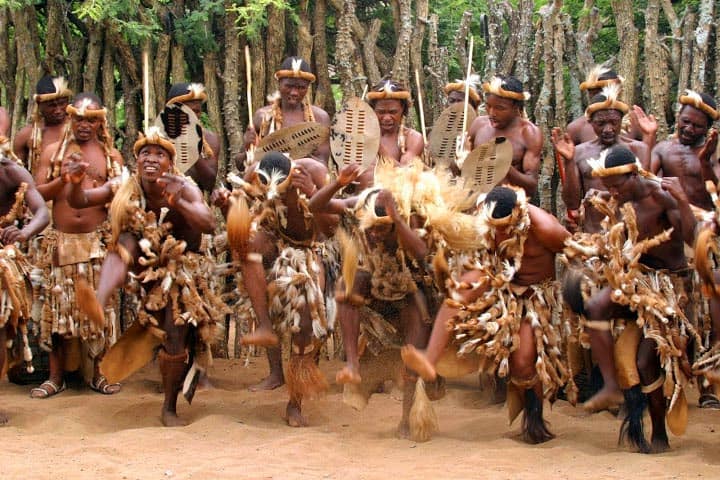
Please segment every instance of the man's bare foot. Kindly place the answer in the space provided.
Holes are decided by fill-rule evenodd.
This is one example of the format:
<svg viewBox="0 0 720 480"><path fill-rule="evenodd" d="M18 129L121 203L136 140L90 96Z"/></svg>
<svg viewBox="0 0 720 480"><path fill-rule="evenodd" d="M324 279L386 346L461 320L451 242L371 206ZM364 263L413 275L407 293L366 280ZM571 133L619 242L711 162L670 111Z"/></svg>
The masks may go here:
<svg viewBox="0 0 720 480"><path fill-rule="evenodd" d="M396 432L396 437L400 439L406 439L404 440L410 439L410 431L409 422L406 420L401 420L401 421L398 426Z"/></svg>
<svg viewBox="0 0 720 480"><path fill-rule="evenodd" d="M161 412L161 420L163 425L167 427L179 427L186 426L188 422L178 417L177 413L173 412L163 409Z"/></svg>
<svg viewBox="0 0 720 480"><path fill-rule="evenodd" d="M243 336L241 339L241 345L253 345L267 347L277 346L279 342L278 336L271 330L263 328L259 328L253 332Z"/></svg>
<svg viewBox="0 0 720 480"><path fill-rule="evenodd" d="M341 384L360 384L362 380L357 368L358 367L348 364L336 373L336 383Z"/></svg>
<svg viewBox="0 0 720 480"><path fill-rule="evenodd" d="M624 402L624 398L622 392L616 389L611 389L606 386L602 388L599 392L585 402L584 402L582 406L584 410L590 413L600 412L600 411L612 409L617 407Z"/></svg>
<svg viewBox="0 0 720 480"><path fill-rule="evenodd" d="M430 382L435 381L437 374L434 367L420 351L411 345L406 345L401 348L401 354L402 360L406 367L420 375L426 382Z"/></svg>
<svg viewBox="0 0 720 480"><path fill-rule="evenodd" d="M306 427L309 425L307 420L301 413L300 407L296 404L292 402L289 402L286 408L286 413L285 418L289 426L294 427Z"/></svg>
<svg viewBox="0 0 720 480"><path fill-rule="evenodd" d="M275 375L271 373L270 375L257 384L252 386L248 387L248 390L252 392L267 390L273 390L281 386L285 383L282 375Z"/></svg>
<svg viewBox="0 0 720 480"><path fill-rule="evenodd" d="M4 425L8 423L9 419L9 418L6 413L0 412L0 425Z"/></svg>

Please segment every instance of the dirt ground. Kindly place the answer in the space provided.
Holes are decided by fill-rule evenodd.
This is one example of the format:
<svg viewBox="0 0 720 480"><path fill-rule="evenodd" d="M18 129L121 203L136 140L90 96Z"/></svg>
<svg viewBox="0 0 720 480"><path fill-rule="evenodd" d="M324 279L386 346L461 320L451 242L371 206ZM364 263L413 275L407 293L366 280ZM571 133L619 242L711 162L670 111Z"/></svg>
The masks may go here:
<svg viewBox="0 0 720 480"><path fill-rule="evenodd" d="M268 392L251 393L246 388L261 379L268 371L263 357L257 357L246 367L239 360L217 360L210 374L215 389L199 392L190 407L183 401L178 411L192 423L184 428L168 429L160 425L159 412L162 401L157 365L150 365L127 380L121 393L106 397L77 385L49 400L30 400L27 386L0 383L1 408L11 416L9 424L0 428L4 446L0 451L1 479L291 479L470 478L555 479L596 478L613 479L716 478L720 477L720 412L697 409L697 391L691 391L689 426L685 437L671 437L671 451L658 455L640 455L616 443L620 421L607 412L590 416L560 400L545 413L557 438L540 446L528 446L519 440L519 421L508 427L506 409L488 403L487 394L478 390L475 376L449 382L447 397L434 403L441 427L430 442L420 443L398 439L394 435L401 409L399 390L374 395L365 409L359 412L342 403L342 392L334 383L326 397L305 403L311 426L303 429L288 428L281 417L288 397L286 387ZM335 361L320 365L330 380L340 363Z"/></svg>

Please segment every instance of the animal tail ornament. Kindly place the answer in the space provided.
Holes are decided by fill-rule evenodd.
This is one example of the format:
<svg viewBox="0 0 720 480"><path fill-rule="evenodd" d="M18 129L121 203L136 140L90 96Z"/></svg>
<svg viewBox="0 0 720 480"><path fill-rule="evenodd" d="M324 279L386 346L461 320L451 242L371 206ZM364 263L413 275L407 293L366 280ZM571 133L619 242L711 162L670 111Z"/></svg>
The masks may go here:
<svg viewBox="0 0 720 480"><path fill-rule="evenodd" d="M621 426L618 444L623 443L626 439L642 453L650 453L651 449L645 437L643 423L643 416L647 403L646 395L642 392L642 388L639 384L623 391L625 399L626 416Z"/></svg>
<svg viewBox="0 0 720 480"><path fill-rule="evenodd" d="M98 301L94 291L85 278L80 277L75 280L75 297L79 309L85 313L98 330L102 330L105 324L105 320L103 308Z"/></svg>
<svg viewBox="0 0 720 480"><path fill-rule="evenodd" d="M539 398L533 388L525 389L525 398L524 413L522 423L522 430L523 440L531 444L536 444L543 443L554 438L556 436L548 430L547 422L543 418L543 400Z"/></svg>
<svg viewBox="0 0 720 480"><path fill-rule="evenodd" d="M714 292L716 295L720 295L720 285L716 285L714 280L713 267L710 258L711 254L720 255L720 250L715 240L715 235L711 228L707 228L700 231L697 237L695 247L695 263L697 272L703 283L703 293L707 296Z"/></svg>
<svg viewBox="0 0 720 480"><path fill-rule="evenodd" d="M342 261L342 276L345 287L345 299L348 300L352 294L355 277L357 270L359 254L357 246L348 232L343 229L339 229L336 233L339 242Z"/></svg>
<svg viewBox="0 0 720 480"><path fill-rule="evenodd" d="M232 196L230 199L230 206L227 217L227 240L231 250L236 257L244 260L247 255L251 232L251 227L252 219L247 201L243 196Z"/></svg>
<svg viewBox="0 0 720 480"><path fill-rule="evenodd" d="M328 384L326 379L318 367L315 357L315 352L303 355L291 354L286 369L285 376L291 400L298 402L306 398L314 398L319 396L328 389Z"/></svg>
<svg viewBox="0 0 720 480"><path fill-rule="evenodd" d="M414 441L421 442L425 442L431 439L433 433L437 431L439 427L437 416L430 400L426 392L425 383L422 378L417 378L416 385L412 405L409 414L409 418L410 438Z"/></svg>
<svg viewBox="0 0 720 480"><path fill-rule="evenodd" d="M585 314L584 302L581 285L583 274L578 270L568 269L563 279L562 288L562 292L563 298L572 311L576 314L583 315Z"/></svg>

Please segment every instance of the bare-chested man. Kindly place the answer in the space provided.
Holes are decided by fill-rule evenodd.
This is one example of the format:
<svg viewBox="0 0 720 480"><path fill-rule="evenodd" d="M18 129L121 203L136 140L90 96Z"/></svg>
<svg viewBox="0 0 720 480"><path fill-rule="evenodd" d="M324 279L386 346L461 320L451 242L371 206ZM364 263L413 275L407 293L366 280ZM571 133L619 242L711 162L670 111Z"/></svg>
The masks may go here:
<svg viewBox="0 0 720 480"><path fill-rule="evenodd" d="M43 199L35 187L31 176L26 170L0 152L0 272L0 289L4 292L11 292L0 313L0 371L6 371L5 366L8 339L13 339L23 331L27 333L25 324L29 320L32 294L27 285L28 265L19 249L15 248L15 243L24 243L44 229L49 224L49 215ZM28 206L33 218L23 224L23 209ZM0 411L0 425L7 422L7 416ZM9 279L13 284L6 284ZM25 362L31 361L28 357Z"/></svg>
<svg viewBox="0 0 720 480"><path fill-rule="evenodd" d="M276 97L271 104L258 109L253 116L254 129L248 126L244 135L244 141L245 151L240 154L237 159L237 167L241 172L246 170L247 152L264 137L285 127L289 127L306 122L316 122L329 127L330 123L329 115L322 108L310 104L307 97L310 84L315 82L316 77L311 71L309 64L304 60L298 57L288 57L282 63L279 70L275 72L275 78L278 82L278 91ZM284 383L281 359L281 350L277 347L271 347L266 350L270 367L270 375L259 384L250 388L252 390L276 388ZM330 153L329 142L324 142L312 153L312 157L323 165L327 166Z"/></svg>
<svg viewBox="0 0 720 480"><path fill-rule="evenodd" d="M559 128L553 129L552 138L556 151L562 156L565 168L565 179L562 196L568 211L568 223L571 228L581 227L583 231L594 232L598 230L603 216L589 205L586 205L583 224L578 226L578 211L585 196L591 189L604 190L602 179L593 177L591 167L587 160L598 158L603 151L617 144L627 145L642 162L645 169L649 166L649 157L647 147L643 142L625 139L621 135L622 117L630 109L627 105L617 99L617 87L606 87L602 93L592 98L586 112L586 117L595 134L595 138L576 146L568 133L562 134Z"/></svg>
<svg viewBox="0 0 720 480"><path fill-rule="evenodd" d="M72 93L67 87L67 83L63 77L43 76L36 85L36 92L34 96L35 106L32 123L22 128L15 137L13 144L13 149L15 153L25 164L38 185L46 182L47 178L40 178L37 171L41 155L48 146L59 141L64 133L68 119L66 111Z"/></svg>
<svg viewBox="0 0 720 480"><path fill-rule="evenodd" d="M306 61L298 57L288 57L282 63L279 69L275 74L275 78L278 82L278 94L271 104L258 109L253 116L254 129L249 126L244 135L244 143L246 152L261 139L266 136L283 128L306 122L316 122L329 127L330 123L329 115L321 108L310 104L306 97L310 84L315 82L316 78ZM319 146L311 156L326 166L330 155L329 143L325 142ZM245 171L246 153L242 151L237 160L237 166L240 171Z"/></svg>
<svg viewBox="0 0 720 480"><path fill-rule="evenodd" d="M715 157L718 134L715 130L708 132L714 121L720 118L716 102L709 95L688 90L685 95L680 96L680 110L678 114L676 133L671 139L661 142L653 149L651 157L651 170L659 176L679 178L683 189L692 204L706 210L714 210L714 205L705 187L705 182L709 180L716 184L720 178L720 168Z"/></svg>
<svg viewBox="0 0 720 480"><path fill-rule="evenodd" d="M85 342L90 360L94 363L92 379L88 379L91 388L103 394L113 394L120 390L120 385L112 385L100 374L98 366L103 354L115 338L115 312L109 307L103 325L94 322L78 309L75 301L77 289L73 287L81 279L92 285L96 283L97 273L105 253L102 226L107 220L108 212L105 205L97 205L84 208L73 208L69 202L68 176L63 167L72 160L81 160L89 164L82 182L83 189L96 187L121 174L122 157L113 146L112 139L107 129L106 112L97 96L91 93L81 93L67 108L71 123L69 132L61 141L43 151L35 177L44 180L37 188L46 200L53 201L52 218L54 231L47 234L45 241L45 254L48 263L45 274L47 297L43 306L41 325L41 347L50 350L50 378L31 391L32 398L47 398L65 390L64 371L79 368L81 360L72 354L71 342L78 338Z"/></svg>
<svg viewBox="0 0 720 480"><path fill-rule="evenodd" d="M634 154L623 145L617 145L609 150L603 167L595 167L595 175L601 179L605 188L620 205L630 201L637 218L638 242L653 237L670 228L674 229L669 240L645 252L639 262L646 268L686 274L688 265L683 250L683 242L691 239L695 223L686 199L682 197L676 182L664 181L662 185L639 175ZM604 381L604 387L584 405L586 410L597 411L619 405L624 399L618 383L613 356L614 345L610 329L587 328L593 353L599 365ZM585 301L581 312L590 322L607 321L613 318L632 318L633 313L626 307L611 300L612 288L606 287ZM641 346L638 361L650 366L649 370L658 370L654 364L654 343L648 338ZM640 370L643 385L650 385L659 376Z"/></svg>
<svg viewBox="0 0 720 480"><path fill-rule="evenodd" d="M368 102L377 115L380 126L381 137L379 153L379 157L391 158L401 165L406 165L422 155L424 148L424 141L421 133L415 130L405 126L405 118L408 112L410 103L410 92L398 82L389 79L382 81L371 88L367 95Z"/></svg>
<svg viewBox="0 0 720 480"><path fill-rule="evenodd" d="M250 206L251 215L263 215L257 230L249 241L248 253L240 258L243 281L257 319L257 330L243 337L242 343L266 346L278 345L278 336L274 333L273 324L281 332L290 332L290 358L283 380L279 356L276 360L269 354L271 373L260 387L274 388L287 381L290 397L286 409L285 418L290 426L307 426L307 420L301 413L302 400L319 392L327 386L317 366L321 341L330 329L326 318L324 301L325 273L322 242L325 235L315 216L310 215L307 202L323 184L327 174L327 167L308 157L292 161L281 152L268 152L246 173L247 187L237 192ZM215 203L225 209L230 194L225 190L214 193ZM233 228L229 217L228 228ZM266 280L266 268L269 273Z"/></svg>
<svg viewBox="0 0 720 480"><path fill-rule="evenodd" d="M219 137L214 132L202 127L200 120L203 104L207 99L203 84L193 83L177 83L172 85L168 93L167 107L161 115L165 133L172 139L174 133L170 134L169 130L177 129L183 125L188 124L198 129L199 144L182 146L177 144L183 140L175 138L176 150L180 147L189 152L189 157L176 166L184 174L192 178L196 182L203 192L211 192L215 185L218 167L218 155L220 147ZM195 118L187 118L189 115L179 109L184 105L194 113ZM175 119L167 118L174 115Z"/></svg>
<svg viewBox="0 0 720 480"><path fill-rule="evenodd" d="M421 226L416 216L408 212L401 214L391 191L378 188L368 188L358 195L342 199L333 198L334 194L355 180L360 172L359 165L351 164L340 170L337 179L323 188L311 199L310 208L312 212L322 212L355 217L354 221L348 218L343 223L349 225L358 222L351 235L360 238L359 259L352 286L346 294L346 284L340 281L335 292L338 303L338 317L341 326L346 357L346 364L336 375L336 382L343 384L358 384L362 381L360 367L358 347L361 311L366 306L374 313L364 312L398 320L405 342L419 348L425 346L429 334L430 310L422 278L429 247L417 230ZM404 438L410 436L409 417L415 385L413 372L405 371L403 403L403 414L398 429L398 435ZM352 261L344 257L343 262ZM409 220L403 216L410 214Z"/></svg>
<svg viewBox="0 0 720 480"><path fill-rule="evenodd" d="M541 443L554 437L546 428L542 415L543 398L552 396L562 385L541 374L535 367L540 363L544 364L543 371L554 368L559 378L565 377L559 353L551 349L560 342L560 333L550 320L557 291L555 284L555 255L563 250L564 242L570 235L555 217L528 202L523 190L500 186L493 189L484 200L479 215L486 215L488 256L478 260L476 269L465 272L458 281L472 287L468 289L453 289L452 298L445 301L436 317L427 350L423 353L410 346L403 347L402 354L404 363L428 381L437 378L436 365L448 343L452 332L447 326L463 323L480 316L487 317L487 329L480 332L460 331L461 327L455 326L456 333L465 333L464 338L477 345L480 336L488 342L487 359L492 366L487 373L509 378L508 388L514 388L524 404L523 437L530 443ZM512 338L512 345L490 354L489 345L503 342ZM536 351L538 334L548 339L545 351ZM504 265L508 262L513 262L514 275L505 278ZM510 307L510 314L501 314L512 302L509 298L516 299L516 307ZM479 344L468 350L474 352Z"/></svg>
<svg viewBox="0 0 720 480"><path fill-rule="evenodd" d="M539 128L525 118L524 109L524 102L529 98L529 94L523 91L523 87L520 81L512 77L496 77L482 85L485 96L485 106L488 116L481 116L475 119L470 127L468 134L469 141L473 148L489 141L497 137L505 137L512 143L513 151L513 158L511 167L502 183L518 186L524 189L531 199L537 189L538 179L543 143L543 138Z"/></svg>
<svg viewBox="0 0 720 480"><path fill-rule="evenodd" d="M601 66L596 67L589 72L585 81L580 84L580 90L587 92L588 101L590 101L602 92L603 88L609 85L616 85L621 86L624 79L611 69ZM579 145L596 139L598 135L591 124L587 115L582 115L568 124L566 130L574 145Z"/></svg>
<svg viewBox="0 0 720 480"><path fill-rule="evenodd" d="M377 116L380 127L380 146L377 159L356 178L351 185L344 187L344 192L351 195L356 194L374 184L374 170L377 160L384 158L390 159L397 165L409 165L414 159L422 156L425 144L421 133L404 125L406 116L410 106L410 93L404 86L393 80L389 79L382 81L373 87L367 95L369 104Z"/></svg>
<svg viewBox="0 0 720 480"><path fill-rule="evenodd" d="M677 177L690 203L705 210L713 210L715 207L710 196L705 187L706 180L716 184L720 178L720 171L715 154L718 134L716 130L708 132L713 123L720 117L715 100L709 95L689 90L679 98L680 109L677 118L676 134L670 139L659 143L652 151L651 166L652 171L662 177ZM720 409L720 401L713 391L714 387L705 388L701 385L700 407ZM720 305L715 297L710 299L710 316L720 321ZM711 328L710 343L714 343L717 336L716 328Z"/></svg>
<svg viewBox="0 0 720 480"><path fill-rule="evenodd" d="M132 269L144 285L140 295L137 328L146 330L161 347L158 356L164 395L160 421L166 426L182 426L187 423L177 416L177 398L181 390L190 402L194 393L196 374L205 371L209 363L209 347L216 321L227 312L220 298L206 278L214 272L214 263L205 255L199 252L202 234L212 233L215 228L215 219L199 188L174 167L175 147L159 130L153 128L132 147L137 160L137 173L128 179L118 188L111 183L92 189L82 188L91 167L87 162L73 162L68 166L73 204L102 205L112 199L112 239L101 271L97 289L97 304L87 309L96 312L108 303L113 293L125 283L128 273ZM160 280L157 272L163 272Z"/></svg>

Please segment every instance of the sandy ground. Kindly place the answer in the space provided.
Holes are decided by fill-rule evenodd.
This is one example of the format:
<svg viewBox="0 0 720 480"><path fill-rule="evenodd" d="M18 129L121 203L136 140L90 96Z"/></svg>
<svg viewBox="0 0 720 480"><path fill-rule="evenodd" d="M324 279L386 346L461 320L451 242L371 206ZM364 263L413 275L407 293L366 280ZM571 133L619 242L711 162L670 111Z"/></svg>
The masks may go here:
<svg viewBox="0 0 720 480"><path fill-rule="evenodd" d="M357 412L343 403L340 389L333 384L328 395L305 405L312 426L301 430L287 427L281 417L287 400L285 387L269 392L250 393L246 388L266 375L266 363L261 356L245 368L241 361L217 360L210 375L216 388L198 393L191 407L183 402L179 413L191 421L190 426L174 429L162 428L158 415L163 396L158 392L159 376L156 365L150 365L127 380L121 393L107 398L84 387L74 387L49 400L30 400L27 387L1 383L2 409L11 415L10 423L0 429L3 446L0 452L0 477L4 479L227 479L310 478L314 479L437 478L605 478L609 479L712 478L720 477L720 411L698 410L696 392L691 392L689 428L684 438L671 437L671 452L659 455L640 455L616 444L620 421L608 413L588 416L561 400L546 415L557 438L540 446L529 446L519 441L519 423L508 427L505 407L489 405L485 393L478 391L474 377L449 382L448 395L435 404L441 427L432 440L422 444L394 438L401 407L398 392L374 395L365 409ZM332 379L339 362L323 362L322 370Z"/></svg>

